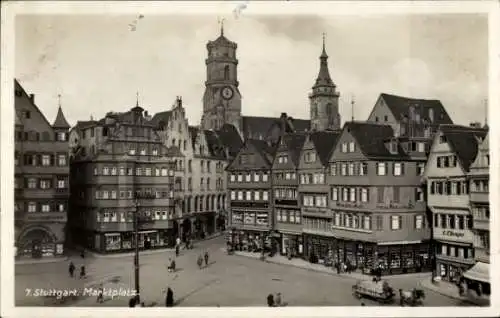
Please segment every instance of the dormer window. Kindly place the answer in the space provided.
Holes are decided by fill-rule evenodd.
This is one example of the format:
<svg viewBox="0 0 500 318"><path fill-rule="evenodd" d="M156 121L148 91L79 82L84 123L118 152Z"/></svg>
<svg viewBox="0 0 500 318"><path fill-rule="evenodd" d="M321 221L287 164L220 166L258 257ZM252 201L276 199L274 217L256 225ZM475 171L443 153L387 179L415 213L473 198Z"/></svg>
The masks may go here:
<svg viewBox="0 0 500 318"><path fill-rule="evenodd" d="M66 139L66 133L64 132L58 132L56 135L57 142L58 141L66 141L67 137Z"/></svg>

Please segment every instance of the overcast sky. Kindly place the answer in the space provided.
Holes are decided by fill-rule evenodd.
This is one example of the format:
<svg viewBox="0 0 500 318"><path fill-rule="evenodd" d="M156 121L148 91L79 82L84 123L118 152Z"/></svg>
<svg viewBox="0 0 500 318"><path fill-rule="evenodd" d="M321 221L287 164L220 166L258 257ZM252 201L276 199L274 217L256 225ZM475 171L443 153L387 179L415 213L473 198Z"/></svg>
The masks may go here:
<svg viewBox="0 0 500 318"><path fill-rule="evenodd" d="M330 73L341 95L340 110L343 122L351 117L350 96L356 96L355 119L366 119L380 92L416 97L441 99L455 123L467 124L471 121L484 121L484 100L487 94L488 50L488 25L486 15L464 15L372 16L363 18L351 16L260 16L244 14L237 19L228 15L225 22L225 35L238 44L237 56L239 60L238 73L244 115L277 116L284 111L297 118L309 118L308 94L318 73L322 33L326 33ZM57 95L61 93L63 109L70 124L93 117L99 119L108 111L125 111L135 105L137 90L140 105L151 113L169 110L177 95L182 95L191 125L198 124L201 116L205 74L206 42L219 36L218 16L147 16L141 19L130 15L53 15L18 15L16 19L16 76L27 91L36 95L36 103L52 123L57 112ZM128 24L136 24L134 32Z"/></svg>

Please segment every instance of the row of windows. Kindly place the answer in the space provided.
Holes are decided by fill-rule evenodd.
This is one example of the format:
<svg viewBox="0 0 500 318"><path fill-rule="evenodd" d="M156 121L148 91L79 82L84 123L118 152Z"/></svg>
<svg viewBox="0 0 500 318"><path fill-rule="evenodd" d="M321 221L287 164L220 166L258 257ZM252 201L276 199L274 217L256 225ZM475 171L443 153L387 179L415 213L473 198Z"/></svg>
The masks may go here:
<svg viewBox="0 0 500 318"><path fill-rule="evenodd" d="M306 163L312 163L316 162L317 158L316 153L315 151L306 151L303 156Z"/></svg>
<svg viewBox="0 0 500 318"><path fill-rule="evenodd" d="M24 154L23 161L24 166L42 166L46 167L53 166L67 166L68 164L67 158L67 154L60 154L56 155L48 154ZM19 153L15 152L15 165L18 166L19 164Z"/></svg>
<svg viewBox="0 0 500 318"><path fill-rule="evenodd" d="M142 156L144 156L148 155L148 151L144 148L141 148L138 152L135 146L131 146L128 151L129 156L130 155L134 155L138 154ZM152 149L150 155L155 156L159 156L159 152L158 149Z"/></svg>
<svg viewBox="0 0 500 318"><path fill-rule="evenodd" d="M475 206L471 209L472 211L473 217L474 219L485 220L489 220L490 218L490 210L489 206Z"/></svg>
<svg viewBox="0 0 500 318"><path fill-rule="evenodd" d="M274 173L276 181L277 180L296 180L297 176L295 172L285 172L287 173L282 172Z"/></svg>
<svg viewBox="0 0 500 318"><path fill-rule="evenodd" d="M95 199L132 199L135 197L132 190L95 190ZM173 191L169 191L165 189L157 190L148 189L143 192L151 195L158 199L165 198L173 198Z"/></svg>
<svg viewBox="0 0 500 318"><path fill-rule="evenodd" d="M200 178L200 190L203 191L205 190L205 184L206 186L206 190L209 191L211 190L211 179L209 178L206 179L206 184L204 178ZM216 181L216 191L224 190L224 186L223 179L221 178L217 178ZM192 179L190 176L187 180L187 185L188 191L192 191Z"/></svg>
<svg viewBox="0 0 500 318"><path fill-rule="evenodd" d="M68 187L68 183L66 178L57 178L57 182L56 180L55 184L53 179L43 178L34 178L30 177L24 179L24 187L31 189L50 189L55 188L60 189L64 189ZM14 188L18 189L23 187L20 178L15 178Z"/></svg>
<svg viewBox="0 0 500 318"><path fill-rule="evenodd" d="M280 155L278 156L277 157L278 163L280 164L284 164L288 163L288 155Z"/></svg>
<svg viewBox="0 0 500 318"><path fill-rule="evenodd" d="M442 168L455 167L457 166L457 156L455 155L450 155L446 156L438 156L437 159L436 163L438 168Z"/></svg>
<svg viewBox="0 0 500 318"><path fill-rule="evenodd" d="M15 137L15 141L51 141L50 134L50 133L46 131L41 133L33 131L16 131ZM68 133L64 132L56 132L53 138L57 141L64 142L68 140Z"/></svg>
<svg viewBox="0 0 500 318"><path fill-rule="evenodd" d="M467 259L474 258L474 253L472 248L467 248L446 244L442 244L438 245L437 250L438 255L449 256L463 259Z"/></svg>
<svg viewBox="0 0 500 318"><path fill-rule="evenodd" d="M300 174L300 184L325 184L325 174L323 173L302 173L304 174Z"/></svg>
<svg viewBox="0 0 500 318"><path fill-rule="evenodd" d="M243 175L242 173L236 174L231 174L230 177L230 181L233 182L252 182L252 179L254 183L255 182L267 182L268 180L268 174L264 172L264 173L259 172L256 172L252 173L246 173L244 180L246 181L243 181ZM253 174L253 178L252 177Z"/></svg>
<svg viewBox="0 0 500 318"><path fill-rule="evenodd" d="M364 176L368 175L368 162L351 162L349 163L345 162L343 163L334 163L330 165L330 175L335 176L339 175L342 176ZM405 175L405 167L404 163L400 162L394 162L392 165L392 175L396 176L400 176ZM387 175L388 169L388 163L378 162L376 166L377 171L377 175L383 176ZM424 173L425 163L418 163L416 175L421 177Z"/></svg>
<svg viewBox="0 0 500 318"><path fill-rule="evenodd" d="M447 229L458 229L462 230L467 229L472 229L473 226L472 217L469 215L466 216L462 215L446 214L436 213L433 215L434 219L434 227L438 228Z"/></svg>
<svg viewBox="0 0 500 318"><path fill-rule="evenodd" d="M303 203L304 206L309 207L326 207L327 205L327 196L325 195L309 195L305 194L302 199Z"/></svg>
<svg viewBox="0 0 500 318"><path fill-rule="evenodd" d="M435 195L465 195L469 193L468 188L467 181L463 180L461 181L433 181L429 184L430 194Z"/></svg>
<svg viewBox="0 0 500 318"><path fill-rule="evenodd" d="M30 201L25 203L26 205L26 211L30 213L42 212L46 213L51 212L65 212L66 210L66 205L65 203L53 202L40 202ZM15 203L15 211L19 211L19 203Z"/></svg>
<svg viewBox="0 0 500 318"><path fill-rule="evenodd" d="M326 232L330 232L331 230L332 221L329 219L319 218L315 218L305 217L303 218L304 226L306 229L317 230Z"/></svg>
<svg viewBox="0 0 500 318"><path fill-rule="evenodd" d="M274 195L275 199L283 199L296 200L298 195L298 191L295 189L286 189L283 188L279 189L274 189Z"/></svg>
<svg viewBox="0 0 500 318"><path fill-rule="evenodd" d="M235 224L256 225L259 226L267 226L269 223L269 218L267 213L244 212L238 211L233 211L232 214L232 223Z"/></svg>
<svg viewBox="0 0 500 318"><path fill-rule="evenodd" d="M480 232L475 234L474 237L474 246L478 248L483 248L489 251L490 247L490 233L487 231L482 231Z"/></svg>
<svg viewBox="0 0 500 318"><path fill-rule="evenodd" d="M106 223L111 222L118 222L122 223L133 222L134 212L120 212L109 210L104 211L96 213L96 222L102 222ZM167 211L139 211L142 218L153 220L167 220L173 218L173 212L168 213Z"/></svg>
<svg viewBox="0 0 500 318"><path fill-rule="evenodd" d="M276 209L276 218L277 222L284 223L300 224L301 222L301 216L300 211L296 210Z"/></svg>
<svg viewBox="0 0 500 318"><path fill-rule="evenodd" d="M471 180L471 187L470 191L473 192L489 192L489 181L487 180Z"/></svg>
<svg viewBox="0 0 500 318"><path fill-rule="evenodd" d="M173 176L173 170L169 170L166 168L161 168L139 167L135 168L127 167L103 167L100 175L99 172L99 170L96 166L94 169L94 174L95 176L99 175L108 176L116 176L118 175L123 176L127 175L128 176L163 176L161 177L169 176Z"/></svg>
<svg viewBox="0 0 500 318"><path fill-rule="evenodd" d="M268 201L268 191L264 190L265 191L231 191L231 200L235 200L244 201L242 200L251 201ZM245 196L242 195L245 193Z"/></svg>
<svg viewBox="0 0 500 318"><path fill-rule="evenodd" d="M348 187L335 187L331 189L331 198L333 201L352 202L370 202L370 188ZM387 203L386 200L390 198L390 202L395 203L400 203L401 195L400 191L401 187L396 186L394 187L376 187L377 193L377 203ZM416 202L424 202L424 194L422 189L416 186L415 190L415 198ZM387 195L392 192L392 197Z"/></svg>
<svg viewBox="0 0 500 318"><path fill-rule="evenodd" d="M371 230L372 228L371 221L371 217L366 215L361 215L345 213L340 212L338 213L334 213L333 221L333 225L337 227L357 229Z"/></svg>

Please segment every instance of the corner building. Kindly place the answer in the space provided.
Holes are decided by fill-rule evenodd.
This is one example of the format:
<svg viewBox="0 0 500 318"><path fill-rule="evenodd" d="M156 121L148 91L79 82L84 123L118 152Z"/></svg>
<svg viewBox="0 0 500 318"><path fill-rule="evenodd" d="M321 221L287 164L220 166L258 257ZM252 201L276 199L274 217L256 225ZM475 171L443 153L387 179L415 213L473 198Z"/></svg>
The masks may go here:
<svg viewBox="0 0 500 318"><path fill-rule="evenodd" d="M333 213L332 233L335 238L333 257L340 263L348 263L367 274L374 268L381 268L383 274L395 274L424 271L430 269L431 264L430 253L430 228L426 213L426 205L420 179L423 172L423 163L426 158L413 153L407 141L395 138L393 128L387 125L358 122L348 122L344 126L336 146L329 160L330 172L327 181L330 186L330 207Z"/></svg>
<svg viewBox="0 0 500 318"><path fill-rule="evenodd" d="M37 258L59 256L63 255L65 245L69 190L68 130L70 126L66 120L60 105L54 123L50 124L44 115L35 103L35 94L28 95L18 81L14 79L15 107L15 145L14 162L15 166L14 187L14 227L16 258Z"/></svg>
<svg viewBox="0 0 500 318"><path fill-rule="evenodd" d="M473 243L474 239L473 232L473 220L469 205L469 187L467 176L470 167L477 155L478 141L486 136L487 130L479 128L450 125L442 125L434 138L430 152L425 172L425 176L427 183L427 203L432 213L433 225L434 252L436 259L436 275L447 281L457 282L466 270L475 264Z"/></svg>
<svg viewBox="0 0 500 318"><path fill-rule="evenodd" d="M122 113L109 113L101 120L88 122L76 126L72 133L73 138L78 141L71 164L71 208L69 218L69 224L74 244L103 253L117 252L135 249L134 230L134 217L136 213L139 220L139 247L143 248L148 241L152 248L159 247L172 246L175 241L173 222L175 215L175 201L178 195L174 189L175 166L172 158L182 157L177 147L166 148L151 123L147 112L137 105L129 111ZM153 195L153 198L143 198L145 194Z"/></svg>

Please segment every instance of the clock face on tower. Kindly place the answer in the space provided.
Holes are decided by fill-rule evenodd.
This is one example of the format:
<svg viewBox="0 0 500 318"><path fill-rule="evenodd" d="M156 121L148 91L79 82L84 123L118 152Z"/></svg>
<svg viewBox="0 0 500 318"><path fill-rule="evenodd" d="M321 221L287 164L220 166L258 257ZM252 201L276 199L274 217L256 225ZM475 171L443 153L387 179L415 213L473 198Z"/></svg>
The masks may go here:
<svg viewBox="0 0 500 318"><path fill-rule="evenodd" d="M228 100L232 98L233 96L233 91L231 87L227 86L221 90L221 94L224 99Z"/></svg>

